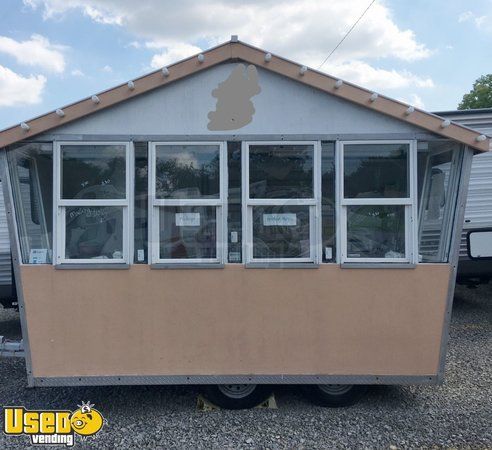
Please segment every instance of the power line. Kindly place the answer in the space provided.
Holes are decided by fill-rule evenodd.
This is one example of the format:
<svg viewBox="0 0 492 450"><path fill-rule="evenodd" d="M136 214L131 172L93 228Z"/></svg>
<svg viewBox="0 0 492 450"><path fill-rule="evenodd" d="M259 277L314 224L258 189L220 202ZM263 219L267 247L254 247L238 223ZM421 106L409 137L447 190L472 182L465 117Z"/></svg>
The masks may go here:
<svg viewBox="0 0 492 450"><path fill-rule="evenodd" d="M375 2L377 0L372 0L365 10L364 11L352 26L338 43L329 54L321 64L318 68L318 70L319 70L339 47L353 30L368 11Z"/></svg>

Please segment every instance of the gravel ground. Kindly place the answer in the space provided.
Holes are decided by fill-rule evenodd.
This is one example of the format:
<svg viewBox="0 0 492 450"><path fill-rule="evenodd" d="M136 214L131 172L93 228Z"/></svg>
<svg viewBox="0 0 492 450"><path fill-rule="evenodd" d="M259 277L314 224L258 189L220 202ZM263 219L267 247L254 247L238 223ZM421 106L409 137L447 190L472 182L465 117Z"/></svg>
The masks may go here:
<svg viewBox="0 0 492 450"><path fill-rule="evenodd" d="M326 409L310 405L295 386L282 386L275 389L278 410L258 409L242 411L223 411L203 412L196 409L198 387L98 387L26 389L25 367L23 361L18 359L0 359L0 405L22 405L29 409L56 408L73 410L81 400L89 400L97 405L109 422L93 440L76 443L76 448L137 448L141 449L196 448L441 448L492 448L492 287L486 286L472 291L458 286L455 300L445 383L440 386L390 387L373 387L357 405L343 409ZM12 338L19 333L16 313L0 310L0 332ZM0 448L28 448L29 440L25 437L7 437L0 433Z"/></svg>

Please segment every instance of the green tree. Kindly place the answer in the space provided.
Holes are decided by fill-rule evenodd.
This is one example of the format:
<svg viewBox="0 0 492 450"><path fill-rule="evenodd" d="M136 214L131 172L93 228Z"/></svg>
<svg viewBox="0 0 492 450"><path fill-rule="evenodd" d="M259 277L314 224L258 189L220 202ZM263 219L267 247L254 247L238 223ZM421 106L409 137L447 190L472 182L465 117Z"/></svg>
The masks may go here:
<svg viewBox="0 0 492 450"><path fill-rule="evenodd" d="M458 109L461 110L481 108L488 108L492 107L492 74L488 74L480 77L476 80L471 91L463 96L462 102L458 105Z"/></svg>

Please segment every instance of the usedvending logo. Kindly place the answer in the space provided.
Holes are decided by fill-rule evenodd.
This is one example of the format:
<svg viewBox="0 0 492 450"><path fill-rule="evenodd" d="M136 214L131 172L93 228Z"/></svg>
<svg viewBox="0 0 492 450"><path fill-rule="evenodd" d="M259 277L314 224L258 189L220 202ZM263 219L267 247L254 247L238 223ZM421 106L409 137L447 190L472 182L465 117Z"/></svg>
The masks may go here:
<svg viewBox="0 0 492 450"><path fill-rule="evenodd" d="M82 402L82 405L77 405L79 408L73 411L67 410L28 410L23 407L4 407L4 434L13 436L29 435L32 445L64 445L71 448L75 442L75 435L79 436L83 439L96 436L106 422L101 413L95 409L93 404Z"/></svg>

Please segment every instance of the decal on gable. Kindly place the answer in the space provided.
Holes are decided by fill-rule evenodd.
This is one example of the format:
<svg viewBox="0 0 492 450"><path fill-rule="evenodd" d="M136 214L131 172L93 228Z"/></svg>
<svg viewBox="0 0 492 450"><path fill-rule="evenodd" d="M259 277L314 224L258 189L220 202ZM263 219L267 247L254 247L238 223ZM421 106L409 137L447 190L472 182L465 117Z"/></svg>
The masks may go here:
<svg viewBox="0 0 492 450"><path fill-rule="evenodd" d="M212 96L217 98L216 110L208 113L209 122L207 126L209 130L214 131L233 130L241 128L248 124L252 121L255 109L250 98L262 92L258 82L258 74L255 65L250 65L246 68L244 64L238 64L227 79L219 84L217 88L212 91Z"/></svg>

